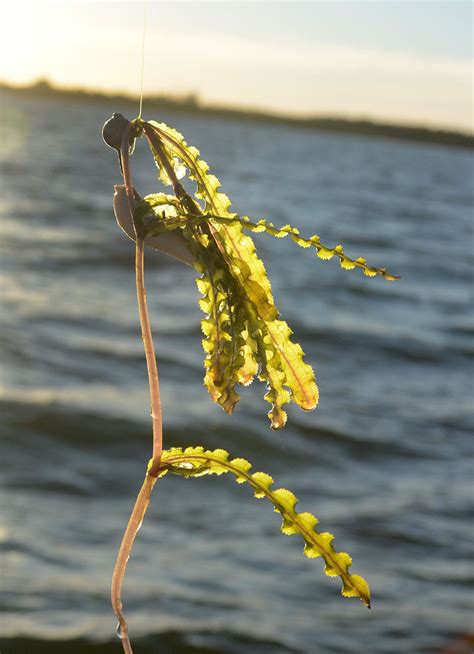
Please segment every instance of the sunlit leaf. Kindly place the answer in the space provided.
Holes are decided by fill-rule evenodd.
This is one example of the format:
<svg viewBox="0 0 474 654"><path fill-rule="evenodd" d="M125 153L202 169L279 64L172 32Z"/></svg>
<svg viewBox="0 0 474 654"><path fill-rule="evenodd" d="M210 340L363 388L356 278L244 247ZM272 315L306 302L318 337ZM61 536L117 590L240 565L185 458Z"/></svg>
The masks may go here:
<svg viewBox="0 0 474 654"><path fill-rule="evenodd" d="M251 237L244 232L265 232L277 238L289 237L302 248L313 248L319 258L326 260L337 258L343 269L361 268L366 276L380 275L389 280L399 279L382 268L371 267L362 257L351 259L340 244L332 248L323 244L319 236L302 237L296 228L288 224L280 228L262 219L254 221L231 212L229 198L221 192L219 180L209 172L209 164L199 159L199 150L188 145L180 133L162 123L149 121L160 141L165 155L174 169L187 170L190 178L196 183L195 200L180 186L177 198L167 203L165 194L149 195L144 201L158 219L148 224L149 233L155 234L165 230L180 229L196 259L195 266L201 276L197 283L202 296L199 304L205 315L202 324L206 371L204 381L211 397L230 414L239 399L236 384L248 385L256 375L268 386L264 399L272 405L268 415L274 429L285 426L287 416L283 406L292 400L304 410L312 410L318 402L318 391L313 370L305 361L302 348L291 339L292 332L287 323L280 319L263 263L258 257ZM160 165L160 156L152 146L155 158ZM175 215L168 205L177 210Z"/></svg>
<svg viewBox="0 0 474 654"><path fill-rule="evenodd" d="M228 271L229 275L222 278L228 287L227 324L233 319L232 332L239 351L233 359L240 366L235 377L237 382L248 384L258 371L260 379L266 382L268 391L265 397L272 405L269 415L273 428L280 428L286 423L286 414L282 407L292 399L304 410L312 409L317 405L318 393L312 368L304 362L302 348L290 340L291 331L284 321L280 320L264 265L257 255L251 237L243 233L243 225L230 210L230 199L219 191L220 181L208 172L209 166L200 159L198 149L187 145L181 134L163 124L151 121L171 156L179 158L188 168L190 177L197 185L196 198L201 204L183 203L183 219L187 220L193 205L199 213L217 215L230 220L205 220L208 239L208 248L211 241L215 244L211 249L216 261L220 258L219 269ZM219 396L212 378L206 376L205 381L212 398L218 401ZM221 320L224 309L221 305L214 313L214 320ZM204 275L203 259L208 255L202 251L199 271ZM222 335L222 330L217 331L216 321L216 333L209 336L215 340ZM197 237L188 231L190 240L200 241ZM232 399L226 406L232 408L235 403ZM207 346L206 353L210 354L211 347ZM203 249L202 243L196 247ZM211 306L208 300L205 307Z"/></svg>
<svg viewBox="0 0 474 654"><path fill-rule="evenodd" d="M238 483L247 483L252 487L255 497L268 499L273 505L274 511L280 513L282 520L281 531L286 535L299 534L305 542L304 554L310 558L322 558L325 563L324 572L329 576L339 576L343 582L342 595L346 597L359 597L366 606L370 608L370 590L366 581L361 577L348 572L353 560L346 552L337 552L333 546L334 536L327 532L317 532L318 519L310 513L297 513L296 508L298 500L292 492L283 488L272 489L273 480L271 476L262 472L251 473L251 464L244 459L238 458L230 460L227 452L221 449L212 451L200 447L188 447L184 451L180 448L173 448L163 451L161 458L161 466L160 477L169 472L186 477L209 475L220 475L231 471Z"/></svg>

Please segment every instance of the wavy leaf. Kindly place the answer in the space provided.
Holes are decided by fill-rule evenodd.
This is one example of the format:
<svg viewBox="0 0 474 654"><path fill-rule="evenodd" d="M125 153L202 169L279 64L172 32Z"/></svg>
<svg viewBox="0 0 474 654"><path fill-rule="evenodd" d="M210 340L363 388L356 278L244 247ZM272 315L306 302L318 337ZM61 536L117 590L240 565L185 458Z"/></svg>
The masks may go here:
<svg viewBox="0 0 474 654"><path fill-rule="evenodd" d="M221 192L219 180L210 174L207 163L199 159L199 150L188 145L180 133L164 124L151 121L149 123L162 144L165 155L174 167L186 168L197 186L196 201L188 195L181 185L175 184L176 199L172 208L178 207L177 215L165 214L162 207L166 202L166 196L153 196L155 205L150 207L159 219L155 225L151 224L147 228L158 231L181 228L188 234L190 250L194 247L202 279L198 284L203 296L200 305L207 316L203 321L206 376L204 380L212 399L219 402L230 414L239 398L234 388L237 383L248 385L256 374L268 385L265 399L273 406L268 414L273 428L283 428L287 418L283 406L292 400L304 410L312 410L318 403L318 391L313 370L304 360L304 353L300 345L291 340L292 332L287 323L280 319L263 263L257 256L252 238L242 230L259 233L263 231L277 238L289 237L301 247L315 249L318 257L324 260L337 258L344 269L361 268L366 276L380 275L389 281L399 279L382 268L370 267L363 257L352 259L346 255L341 244L331 248L323 244L317 234L308 238L301 237L297 229L289 225L279 228L264 220L253 222L246 216L242 217L230 212L230 199ZM151 146L158 163L160 157ZM218 287L212 277L219 276ZM199 234L205 234L205 244Z"/></svg>
<svg viewBox="0 0 474 654"><path fill-rule="evenodd" d="M199 305L205 316L200 323L204 336L202 343L205 354L204 365L206 371L204 381L211 398L220 404L227 413L232 413L240 397L235 389L238 379L238 371L244 361L240 351L243 346L241 333L244 327L239 326L236 303L231 296L232 280L229 276L228 271L221 259L215 245L209 236L188 225L183 232L189 248L196 257L195 269L202 274L196 281L198 289L202 295Z"/></svg>
<svg viewBox="0 0 474 654"><path fill-rule="evenodd" d="M276 227L271 223L261 219L256 222L252 222L247 216L235 216L231 218L213 215L204 215L202 216L186 216L187 220L194 219L198 221L205 219L229 224L238 221L244 228L256 233L265 232L277 238L283 238L289 235L294 242L303 248L307 248L312 247L316 249L318 257L324 260L329 260L334 257L338 258L343 269L350 270L357 267L363 270L366 276L382 275L387 281L398 281L400 277L388 273L385 268L370 267L362 256L355 259L348 257L345 253L342 245L338 245L333 248L328 247L322 243L318 235L314 235L308 238L301 237L298 229L290 225L286 225L280 228Z"/></svg>
<svg viewBox="0 0 474 654"><path fill-rule="evenodd" d="M248 483L252 488L256 498L266 498L273 504L275 512L281 513L282 519L281 532L287 535L298 534L303 537L305 544L304 552L307 557L312 558L322 557L325 562L324 572L329 576L339 576L343 582L342 595L348 597L359 597L366 606L370 608L370 590L368 584L362 577L348 572L353 559L346 553L336 551L332 544L334 537L331 533L315 531L319 520L310 513L298 513L296 509L297 499L291 491L282 488L272 489L273 480L271 476L262 472L251 473L251 464L243 458L229 459L229 454L224 450L206 450L201 446L184 448L173 448L163 451L161 458L161 467L160 476L165 475L168 471L186 477L193 477L211 474L219 475L230 472L235 476L237 483Z"/></svg>
<svg viewBox="0 0 474 654"><path fill-rule="evenodd" d="M252 239L243 235L240 224L230 225L212 225L216 236L220 238L221 245L230 256L233 264L233 271L244 285L250 297L258 307L262 317L270 319L276 317L277 313L271 291L271 287L262 262L257 256ZM205 161L199 159L199 151L194 146L188 146L182 135L177 131L164 124L153 121L148 122L155 128L166 145L175 157L180 159L188 168L190 177L197 183L196 197L204 202L204 211L222 216L235 217L229 210L231 203L227 195L218 191L221 182L214 175L208 174L209 166Z"/></svg>
<svg viewBox="0 0 474 654"><path fill-rule="evenodd" d="M319 258L323 260L329 260L335 257L339 259L340 265L343 269L351 270L357 267L363 270L366 276L380 275L389 281L398 281L400 277L388 273L385 268L371 267L362 256L354 259L347 256L342 245L338 245L333 248L329 247L322 243L318 234L307 238L300 236L298 229L288 225L279 228L263 219L256 221L251 221L249 217L236 215L228 216L219 216L211 214L204 214L200 215L186 214L177 218L176 227L180 223L184 224L192 222L196 224L203 223L216 222L228 225L234 225L239 224L244 229L257 233L265 232L277 238L283 238L287 236L302 248L314 248Z"/></svg>
<svg viewBox="0 0 474 654"><path fill-rule="evenodd" d="M240 357L244 362L236 376L237 381L249 383L260 364L261 372L259 378L267 382L268 388L266 399L273 404L269 415L273 429L285 425L286 415L281 407L292 399L304 410L311 410L317 405L318 393L312 368L303 361L303 350L290 339L291 331L287 324L280 320L263 263L257 256L254 244L250 236L243 234L241 221L233 220L237 215L229 212L230 199L219 191L220 184L216 177L208 174L209 166L199 158L199 152L196 148L188 146L181 134L163 124L150 121L151 125L164 143L170 156L182 162L189 170L189 175L197 184L196 197L205 204L203 208L185 194L182 199L183 219L194 212L193 207L197 208L197 215L202 211L230 219L231 221L207 220L209 234L216 245L222 261L219 267L228 271L239 288L229 294L230 298L240 298L240 304L235 314L239 316L239 326L246 325L245 331L251 338L247 348L240 329L238 336L241 342Z"/></svg>

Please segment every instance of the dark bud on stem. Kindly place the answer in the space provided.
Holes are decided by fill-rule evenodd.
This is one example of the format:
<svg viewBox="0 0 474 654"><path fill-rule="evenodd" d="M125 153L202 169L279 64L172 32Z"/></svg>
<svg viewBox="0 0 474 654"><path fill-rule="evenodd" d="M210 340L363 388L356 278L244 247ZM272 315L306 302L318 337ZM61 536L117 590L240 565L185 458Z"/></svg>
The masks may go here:
<svg viewBox="0 0 474 654"><path fill-rule="evenodd" d="M110 119L104 124L102 131L103 140L108 146L115 149L120 153L121 144L123 133L130 122L120 113L114 113Z"/></svg>
<svg viewBox="0 0 474 654"><path fill-rule="evenodd" d="M110 147L117 150L120 165L121 167L121 144L124 131L130 123L121 113L114 113L110 119L104 124L102 131L102 136L105 143ZM133 132L137 131L132 129L130 133L129 150L131 155L134 149L135 139L138 134Z"/></svg>

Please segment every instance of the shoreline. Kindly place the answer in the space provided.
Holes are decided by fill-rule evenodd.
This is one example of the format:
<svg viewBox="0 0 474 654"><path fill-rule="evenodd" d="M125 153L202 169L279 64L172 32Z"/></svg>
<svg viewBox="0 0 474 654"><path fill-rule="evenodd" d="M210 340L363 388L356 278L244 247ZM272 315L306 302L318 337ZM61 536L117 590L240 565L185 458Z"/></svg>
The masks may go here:
<svg viewBox="0 0 474 654"><path fill-rule="evenodd" d="M306 117L298 117L256 110L202 103L197 96L191 94L186 96L178 97L167 95L153 95L143 96L148 110L170 110L188 114L214 116L258 123L290 125L296 127L336 133L388 138L398 140L433 144L470 149L474 149L474 136L464 132L452 130L382 122L366 119L354 119L328 115L317 115ZM138 105L138 97L121 93L107 93L79 88L63 88L52 85L44 79L38 82L23 86L15 86L0 81L0 91L27 96L47 98L68 99L85 102L105 102Z"/></svg>

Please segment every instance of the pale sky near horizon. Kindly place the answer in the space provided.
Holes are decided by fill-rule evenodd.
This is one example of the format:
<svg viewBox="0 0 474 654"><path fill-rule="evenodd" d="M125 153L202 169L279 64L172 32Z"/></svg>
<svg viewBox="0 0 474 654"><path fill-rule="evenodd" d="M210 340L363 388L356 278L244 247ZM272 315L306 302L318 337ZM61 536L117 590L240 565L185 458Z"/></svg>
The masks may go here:
<svg viewBox="0 0 474 654"><path fill-rule="evenodd" d="M326 113L441 126L472 131L472 6L470 2L393 1L309 2L155 2L148 1L144 78L145 93L196 93L205 102L269 109L287 113L310 114ZM144 2L45 2L38 0L5 4L2 10L3 25L0 43L0 80L24 84L43 76L58 84L139 93Z"/></svg>

